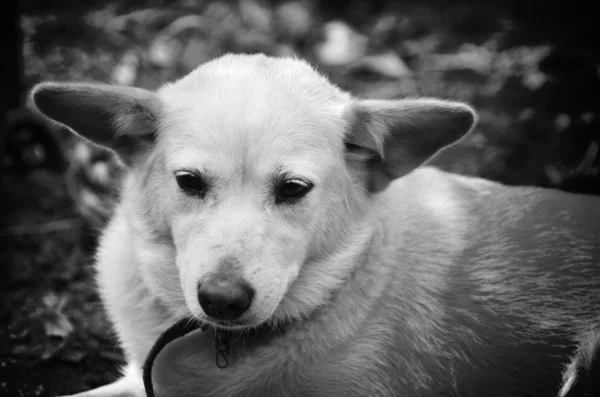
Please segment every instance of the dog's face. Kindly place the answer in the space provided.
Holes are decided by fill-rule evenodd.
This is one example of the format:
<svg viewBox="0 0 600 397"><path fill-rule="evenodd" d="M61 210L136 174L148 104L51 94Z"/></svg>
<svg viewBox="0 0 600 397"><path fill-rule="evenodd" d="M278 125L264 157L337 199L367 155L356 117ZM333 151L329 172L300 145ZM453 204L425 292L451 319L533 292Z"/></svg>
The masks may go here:
<svg viewBox="0 0 600 397"><path fill-rule="evenodd" d="M32 98L42 112L91 140L115 150L136 176L137 199L152 227L169 236L174 244L181 289L189 311L200 319L222 327L244 327L304 315L322 302L322 297L342 279L334 257L354 243L371 196L384 189L390 181L415 168L445 146L467 133L474 123L474 112L465 105L435 100L395 101L358 101L335 87L302 61L254 56L226 56L204 65L186 77L154 93L130 88L84 85L43 84L35 90Z"/></svg>
<svg viewBox="0 0 600 397"><path fill-rule="evenodd" d="M220 323L255 324L270 319L307 259L322 256L342 233L343 223L349 218L352 204L345 200L349 195L350 177L344 167L343 136L346 123L342 116L345 94L331 86L304 64L286 61L274 64L258 56L241 64L233 58L209 64L175 84L164 88L159 94L164 104L164 113L157 141L157 149L163 162L159 175L150 174L150 178L160 178L158 192L164 197L163 208L168 208L168 221L176 248L182 287L189 308L198 318L208 318L199 303L197 286L211 279L237 280L253 291L252 304L240 318ZM332 217L344 221L341 225L327 221Z"/></svg>

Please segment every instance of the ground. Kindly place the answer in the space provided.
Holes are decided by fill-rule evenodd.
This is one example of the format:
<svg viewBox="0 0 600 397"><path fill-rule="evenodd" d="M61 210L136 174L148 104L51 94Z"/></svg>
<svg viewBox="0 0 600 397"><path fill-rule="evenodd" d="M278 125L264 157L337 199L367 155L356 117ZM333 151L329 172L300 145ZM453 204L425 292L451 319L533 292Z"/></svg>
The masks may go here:
<svg viewBox="0 0 600 397"><path fill-rule="evenodd" d="M600 191L598 147L599 135L597 110L600 100L599 57L585 43L565 34L560 40L547 33L548 26L521 18L508 7L493 5L468 6L433 2L407 2L393 6L384 1L347 7L346 13L311 1L275 2L268 6L256 1L234 2L147 1L125 7L118 3L89 4L85 10L66 2L62 9L36 10L26 1L22 25L24 32L25 78L29 86L41 80L92 80L154 88L225 52L263 52L275 55L296 54L307 58L336 83L358 95L375 97L432 96L468 101L480 111L480 123L474 133L460 145L441 154L433 163L454 172L477 175L511 184L528 184L596 194ZM123 360L94 288L92 263L94 238L89 219L77 211L80 197L69 193L63 167L39 167L28 171L4 160L1 182L0 208L4 211L0 220L0 283L3 304L0 310L0 395L30 396L74 393L115 380ZM66 153L67 164L72 162L73 139L63 131L54 131Z"/></svg>

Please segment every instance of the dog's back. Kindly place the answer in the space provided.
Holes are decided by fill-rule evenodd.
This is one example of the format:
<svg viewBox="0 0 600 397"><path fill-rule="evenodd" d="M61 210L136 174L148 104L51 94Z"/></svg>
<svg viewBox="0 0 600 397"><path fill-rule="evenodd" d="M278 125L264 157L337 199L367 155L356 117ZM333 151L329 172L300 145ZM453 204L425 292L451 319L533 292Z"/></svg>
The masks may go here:
<svg viewBox="0 0 600 397"><path fill-rule="evenodd" d="M464 263L463 273L472 282L464 284L476 287L469 293L474 303L487 311L491 338L482 345L490 347L490 355L481 354L482 360L502 360L513 365L505 369L505 374L516 370L515 383L507 385L513 396L520 390L539 390L539 395L556 395L560 382L560 376L568 361L568 356L586 336L589 330L600 327L600 198L532 188L514 188L490 184L483 199L477 203L477 217L470 244L457 263L459 267ZM485 363L478 362L477 367L485 368ZM501 389L505 386L499 381L497 386Z"/></svg>
<svg viewBox="0 0 600 397"><path fill-rule="evenodd" d="M403 374L396 379L409 378L398 390L408 387L427 395L488 396L555 396L560 388L561 376L571 354L590 330L600 326L600 198L529 187L510 187L480 179L464 177L430 169L421 169L394 183L383 195L387 203L396 200L397 212L403 214L394 222L403 222L404 226L394 226L405 234L393 261L388 266L397 266L396 278L381 297L380 324L365 340L375 344L389 343L388 364L387 368L394 368L393 362L404 362ZM413 202L414 207L404 208L406 202ZM392 217L386 212L387 225ZM386 336L381 329L389 329Z"/></svg>
<svg viewBox="0 0 600 397"><path fill-rule="evenodd" d="M461 203L468 208L465 214L467 226L464 249L453 260L447 276L447 287L432 294L439 295L439 303L446 313L441 327L448 344L440 351L442 363L447 354L450 358L445 366L446 375L468 382L472 378L473 385L457 385L461 395L486 396L522 395L525 390L540 396L556 395L560 382L560 377L569 355L590 328L599 327L600 313L600 198L534 188L504 186L494 183L447 174Z"/></svg>

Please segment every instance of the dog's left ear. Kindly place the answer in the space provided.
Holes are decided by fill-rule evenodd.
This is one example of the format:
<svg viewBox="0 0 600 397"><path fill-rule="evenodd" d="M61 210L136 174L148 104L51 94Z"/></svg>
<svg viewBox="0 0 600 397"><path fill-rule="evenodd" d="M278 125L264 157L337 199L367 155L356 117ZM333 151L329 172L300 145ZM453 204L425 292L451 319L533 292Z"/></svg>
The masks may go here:
<svg viewBox="0 0 600 397"><path fill-rule="evenodd" d="M121 160L127 165L131 165L137 156L146 151L153 144L158 123L157 118L161 108L159 100L153 92L138 88L103 84L81 83L41 83L34 88L31 95L33 103L45 116L67 127L75 133L98 145L108 148L116 152Z"/></svg>
<svg viewBox="0 0 600 397"><path fill-rule="evenodd" d="M377 192L385 189L391 181L408 173L422 164L443 148L455 142L468 133L476 122L476 112L470 107L462 103L429 99L416 99L414 100L367 100L357 101L350 106L347 115L351 123L346 136L346 160L349 167L357 177L363 181L370 192Z"/></svg>

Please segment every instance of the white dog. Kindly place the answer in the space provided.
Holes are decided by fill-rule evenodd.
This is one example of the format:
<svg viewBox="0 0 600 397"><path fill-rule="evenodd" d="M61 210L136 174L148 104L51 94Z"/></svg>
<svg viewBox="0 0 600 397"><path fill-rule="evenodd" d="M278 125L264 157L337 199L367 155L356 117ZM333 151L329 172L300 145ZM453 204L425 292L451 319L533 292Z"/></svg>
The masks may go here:
<svg viewBox="0 0 600 397"><path fill-rule="evenodd" d="M205 64L187 76L156 91L102 85L42 83L33 90L33 100L42 113L97 144L113 149L128 167L116 213L103 235L97 257L98 288L130 363L122 379L80 396L144 396L140 368L160 333L180 319L193 317L206 328L229 334L228 365L223 370L216 365L213 332L198 331L171 343L159 354L153 370L156 394L169 397L192 396L554 396L560 391L561 374L578 344L600 325L600 199L540 189L507 187L488 181L454 175L420 165L471 130L477 116L466 104L430 99L360 100L340 90L301 60L229 54Z"/></svg>

